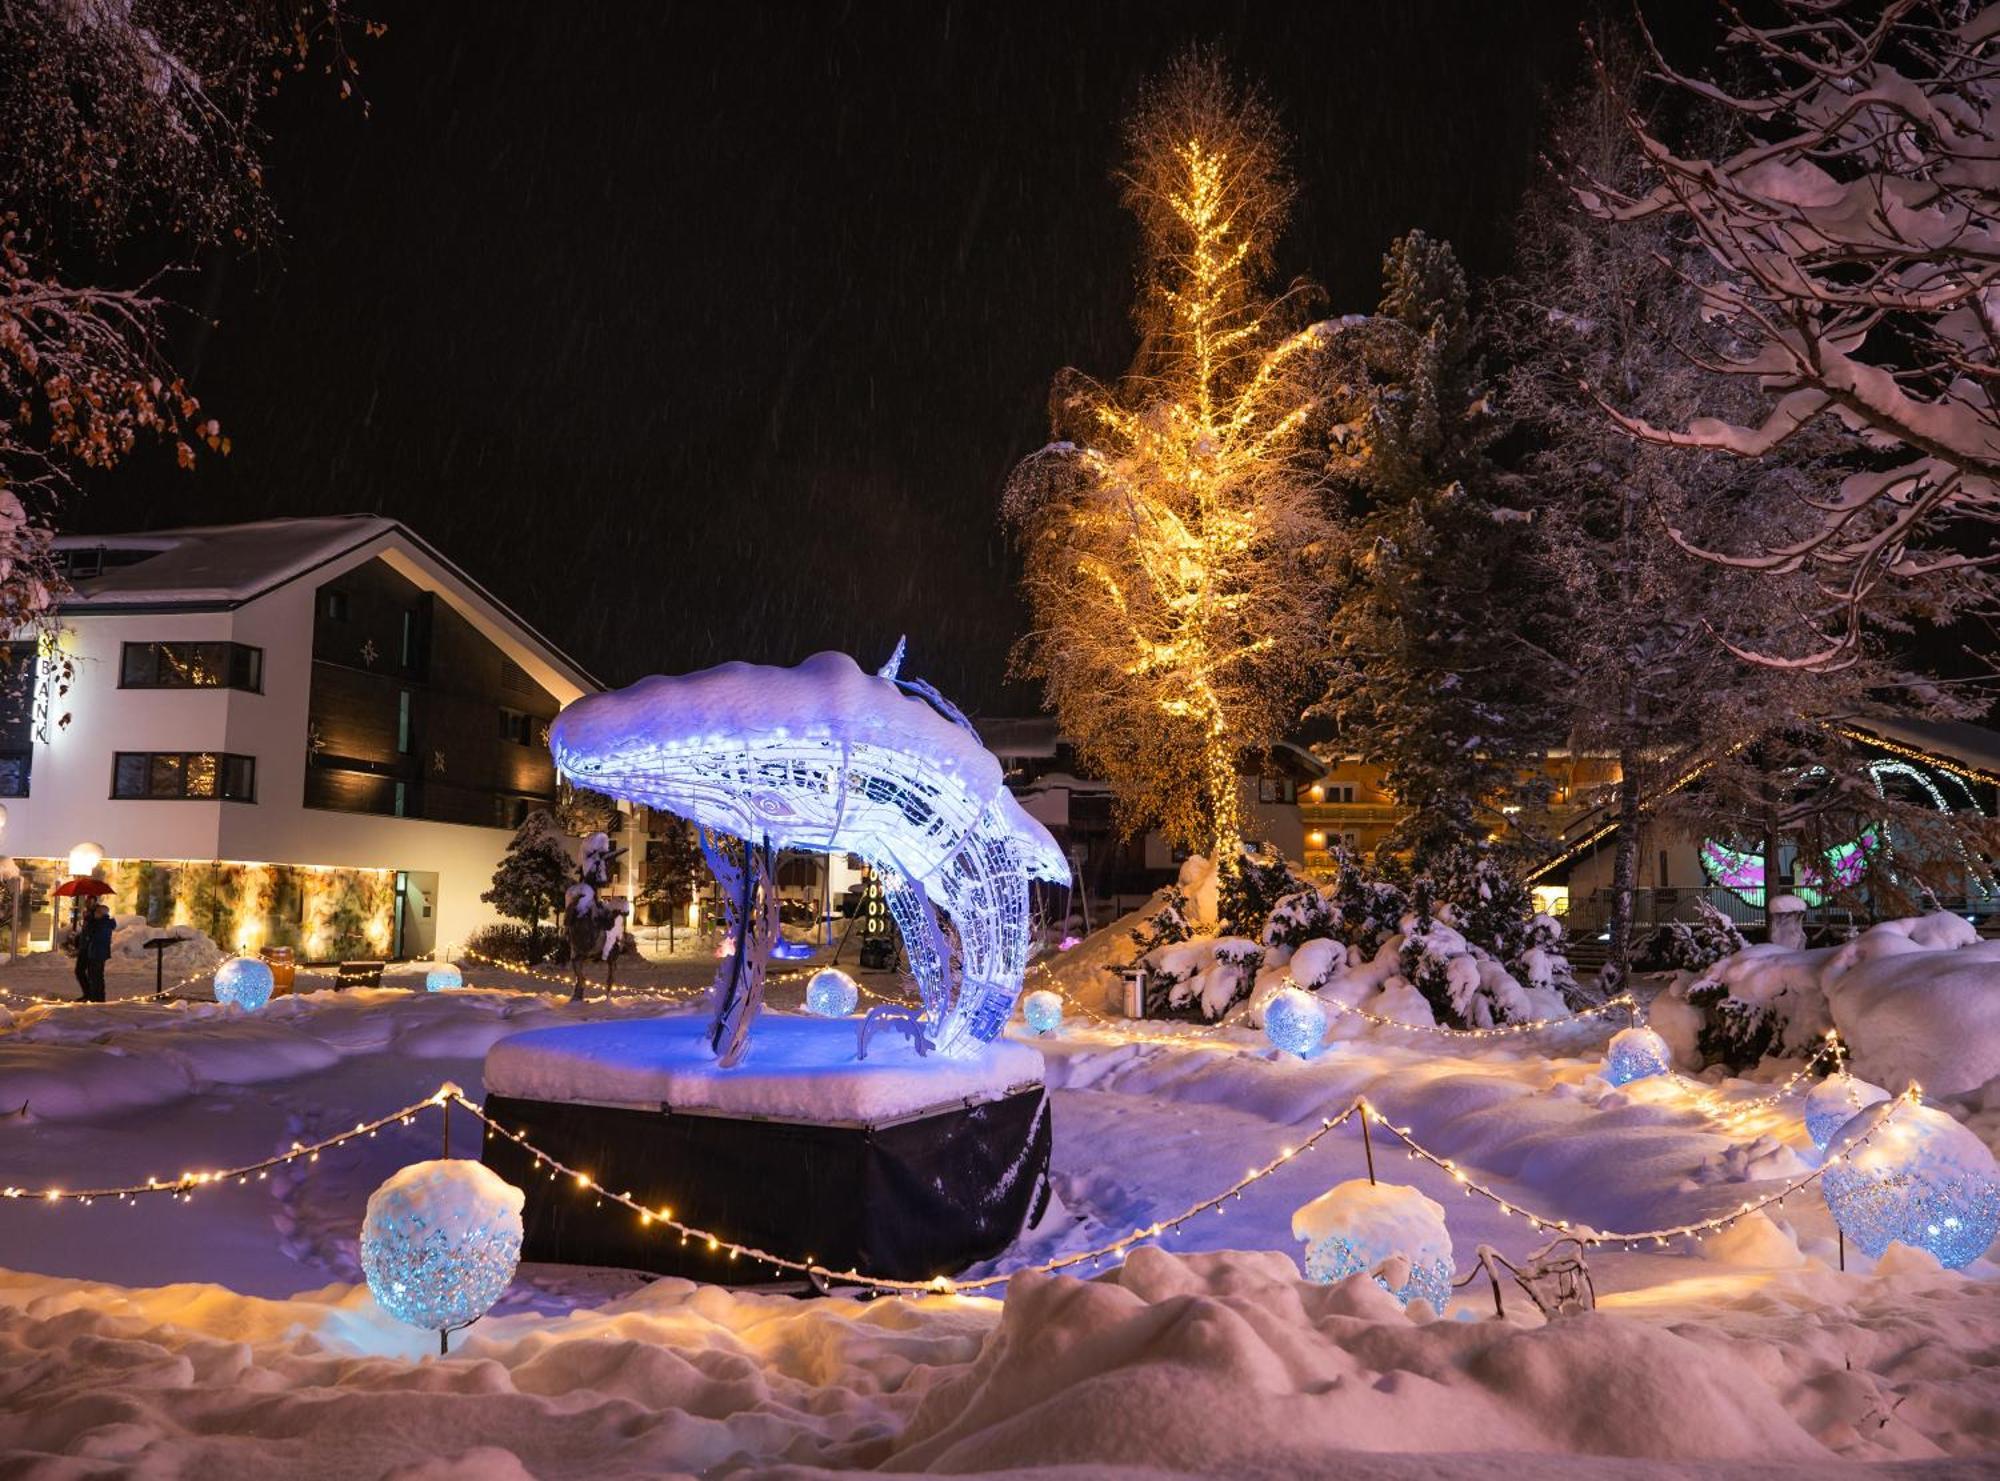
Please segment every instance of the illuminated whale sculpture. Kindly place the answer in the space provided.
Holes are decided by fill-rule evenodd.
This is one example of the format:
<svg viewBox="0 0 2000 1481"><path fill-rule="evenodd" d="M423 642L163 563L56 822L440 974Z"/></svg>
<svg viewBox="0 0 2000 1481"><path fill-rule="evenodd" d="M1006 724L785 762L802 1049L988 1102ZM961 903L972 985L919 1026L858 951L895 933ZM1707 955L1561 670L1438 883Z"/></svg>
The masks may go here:
<svg viewBox="0 0 2000 1481"><path fill-rule="evenodd" d="M1046 829L1025 813L1004 785L1002 768L959 713L925 684L898 678L902 644L887 666L871 676L843 652L820 652L791 669L736 662L681 676L656 676L569 704L550 728L556 769L573 784L694 820L730 906L737 953L717 970L712 1041L724 1066L739 1060L761 1000L763 959L776 935L776 892L769 879L772 850L856 853L880 872L890 910L902 934L923 1003L922 1040L937 1053L964 1056L1000 1034L1020 993L1030 944L1029 881L1069 882L1068 862ZM733 857L714 833L734 834L746 846ZM937 916L940 905L950 920L954 942Z"/></svg>

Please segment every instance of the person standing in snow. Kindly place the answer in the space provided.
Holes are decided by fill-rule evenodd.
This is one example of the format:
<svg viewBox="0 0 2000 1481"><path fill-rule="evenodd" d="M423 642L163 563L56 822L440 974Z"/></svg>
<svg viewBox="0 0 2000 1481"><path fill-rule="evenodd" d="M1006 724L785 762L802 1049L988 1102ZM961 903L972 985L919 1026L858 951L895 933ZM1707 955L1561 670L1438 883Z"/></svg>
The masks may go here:
<svg viewBox="0 0 2000 1481"><path fill-rule="evenodd" d="M79 935L78 950L79 976L84 988L83 995L84 1001L106 1002L106 967L111 954L115 925L108 911L101 902L94 900L89 903L85 920Z"/></svg>

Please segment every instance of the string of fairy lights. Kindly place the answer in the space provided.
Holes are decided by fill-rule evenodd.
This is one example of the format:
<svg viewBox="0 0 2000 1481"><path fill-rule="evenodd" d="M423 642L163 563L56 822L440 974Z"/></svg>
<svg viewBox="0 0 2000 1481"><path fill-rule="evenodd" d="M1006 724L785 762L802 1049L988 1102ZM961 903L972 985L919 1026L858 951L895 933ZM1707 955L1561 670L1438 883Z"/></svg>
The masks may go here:
<svg viewBox="0 0 2000 1481"><path fill-rule="evenodd" d="M267 1179L271 1170L299 1161L315 1163L323 1153L393 1125L409 1125L424 1109L462 1107L484 1126L486 1135L506 1138L521 1148L548 1180L631 1212L644 1228L655 1229L728 1261L744 1259L819 1282L847 1284L878 1292L908 1294L977 1294L999 1288L1021 1273L1045 1274L1121 1260L1136 1246L1163 1239L1206 1213L1224 1214L1228 1203L1314 1149L1346 1122L1360 1117L1365 1141L1368 1124L1379 1125L1404 1146L1408 1157L1425 1161L1452 1179L1465 1195L1483 1198L1509 1217L1524 1219L1535 1231L1554 1230L1592 1246L1664 1247L1677 1238L1704 1239L1806 1190L1832 1168L1849 1161L1909 1107L1920 1104L1921 1090L1914 1083L1858 1138L1829 1151L1819 1167L1775 1191L1743 1202L1728 1213L1640 1230L1603 1230L1529 1208L1472 1177L1457 1161L1431 1150L1362 1095L1337 1115L1325 1117L1310 1135L1211 1195L1105 1243L1014 1270L959 1282L942 1275L923 1281L883 1277L765 1250L675 1217L671 1206L649 1207L625 1191L612 1190L495 1119L454 1084L447 1081L423 1099L352 1128L245 1165L210 1171L185 1171L172 1178L149 1177L144 1183L80 1189L4 1187L0 1197L52 1205L113 1200L130 1203L153 1194L188 1203L197 1191Z"/></svg>

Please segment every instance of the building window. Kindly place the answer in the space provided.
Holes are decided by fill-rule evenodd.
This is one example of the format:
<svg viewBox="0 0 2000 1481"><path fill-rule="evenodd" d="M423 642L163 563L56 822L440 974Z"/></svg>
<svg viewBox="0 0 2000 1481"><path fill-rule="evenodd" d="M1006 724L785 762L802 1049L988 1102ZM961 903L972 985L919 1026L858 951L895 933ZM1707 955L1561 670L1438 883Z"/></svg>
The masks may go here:
<svg viewBox="0 0 2000 1481"><path fill-rule="evenodd" d="M397 817L407 817L407 785L403 780L394 781L392 807L393 815Z"/></svg>
<svg viewBox="0 0 2000 1481"><path fill-rule="evenodd" d="M1296 799L1295 783L1287 778L1279 777L1259 776L1258 797L1260 803L1271 804L1293 803Z"/></svg>
<svg viewBox="0 0 2000 1481"><path fill-rule="evenodd" d="M125 643L122 648L120 682L121 688L228 688L261 693L263 652L255 646L224 642L183 642Z"/></svg>
<svg viewBox="0 0 2000 1481"><path fill-rule="evenodd" d="M344 622L348 620L349 612L349 601L347 592L337 589L328 589L323 594L323 609L325 617L330 620Z"/></svg>
<svg viewBox="0 0 2000 1481"><path fill-rule="evenodd" d="M112 798L123 799L255 801L255 761L252 757L221 753L119 753L115 754Z"/></svg>
<svg viewBox="0 0 2000 1481"><path fill-rule="evenodd" d="M414 653L414 642L415 612L410 609L405 609L402 614L400 657L400 664L406 671L412 667Z"/></svg>
<svg viewBox="0 0 2000 1481"><path fill-rule="evenodd" d="M399 694L397 742L397 753L406 755L410 753L412 744L411 725L411 691L402 689Z"/></svg>
<svg viewBox="0 0 2000 1481"><path fill-rule="evenodd" d="M502 739L524 746L532 745L535 723L531 715L503 706L500 710L500 734Z"/></svg>
<svg viewBox="0 0 2000 1481"><path fill-rule="evenodd" d="M0 797L18 798L28 797L32 752L27 750L0 752Z"/></svg>

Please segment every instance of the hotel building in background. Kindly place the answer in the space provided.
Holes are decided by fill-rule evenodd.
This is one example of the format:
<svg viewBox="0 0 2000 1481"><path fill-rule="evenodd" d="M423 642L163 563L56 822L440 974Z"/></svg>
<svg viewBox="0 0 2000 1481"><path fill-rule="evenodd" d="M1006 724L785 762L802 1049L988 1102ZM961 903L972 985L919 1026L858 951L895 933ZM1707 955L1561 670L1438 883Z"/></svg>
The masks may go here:
<svg viewBox="0 0 2000 1481"><path fill-rule="evenodd" d="M416 534L390 518L347 515L57 540L57 551L74 589L60 604L59 656L17 642L7 650L15 676L0 724L0 796L8 817L0 845L24 870L23 948L48 946L57 925L47 897L80 843L100 847L114 912L201 927L227 949L293 946L304 960L426 956L495 918L479 897L525 812L556 800L546 727L564 704L599 687L591 676Z"/></svg>

